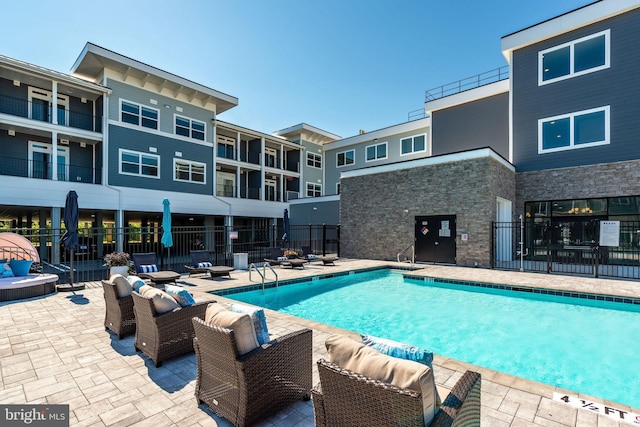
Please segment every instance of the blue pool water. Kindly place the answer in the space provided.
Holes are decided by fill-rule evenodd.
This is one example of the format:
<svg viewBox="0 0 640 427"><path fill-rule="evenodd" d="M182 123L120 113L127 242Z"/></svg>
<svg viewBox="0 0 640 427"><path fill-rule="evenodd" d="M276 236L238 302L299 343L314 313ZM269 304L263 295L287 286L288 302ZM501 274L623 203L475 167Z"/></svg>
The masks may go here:
<svg viewBox="0 0 640 427"><path fill-rule="evenodd" d="M349 330L400 341L431 350L435 353L495 370L640 408L640 307L634 305L481 288L405 278L400 273L383 270L311 281L268 289L227 295L227 297Z"/></svg>

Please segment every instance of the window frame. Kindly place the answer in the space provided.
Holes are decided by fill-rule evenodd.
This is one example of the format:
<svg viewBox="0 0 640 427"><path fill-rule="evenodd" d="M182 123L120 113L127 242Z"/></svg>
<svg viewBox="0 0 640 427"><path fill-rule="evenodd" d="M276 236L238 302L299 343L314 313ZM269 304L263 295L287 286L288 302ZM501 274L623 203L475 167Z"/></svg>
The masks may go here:
<svg viewBox="0 0 640 427"><path fill-rule="evenodd" d="M538 52L538 86L541 86L572 78L610 68L610 58L611 54L610 39L611 41L610 28L602 31L585 36L565 43L548 48ZM585 41L599 37L604 35L605 39L605 63L601 65L576 72L574 71L575 67L575 45ZM543 59L545 54L561 49L570 47L570 70L568 74L547 80L543 80L544 74L544 64Z"/></svg>
<svg viewBox="0 0 640 427"><path fill-rule="evenodd" d="M184 158L173 158L173 168L174 172L173 177L174 181L206 185L206 163L183 159ZM182 163L189 166L189 179L182 179L177 176L177 163ZM202 173L203 181L198 181L193 179L194 172L193 170L193 166L201 166L203 170L202 169Z"/></svg>
<svg viewBox="0 0 640 427"><path fill-rule="evenodd" d="M382 160L388 159L388 143L387 141L379 143L375 143L365 146L365 162L367 163ZM375 158L371 159L368 158L368 149L372 147L375 149ZM379 147L384 145L385 149L385 153L384 157L379 157L378 154L378 147Z"/></svg>
<svg viewBox="0 0 640 427"><path fill-rule="evenodd" d="M421 134L418 134L410 136L400 138L400 156L406 156L415 154L420 153L427 152L427 136L426 132ZM403 154L403 141L408 139L412 139L412 151ZM415 150L415 139L420 136L424 137L424 148L421 150Z"/></svg>
<svg viewBox="0 0 640 427"><path fill-rule="evenodd" d="M538 120L538 154L543 154L562 151L585 148L610 144L610 105L590 109L544 118ZM600 111L604 112L604 140L580 144L575 144L575 118ZM544 140L543 125L548 122L567 118L570 120L569 137L570 144L566 146L544 149Z"/></svg>
<svg viewBox="0 0 640 427"><path fill-rule="evenodd" d="M336 167L340 168L349 166L354 165L355 165L356 161L356 156L355 149L349 149L351 150L347 150L336 153ZM348 153L352 153L353 155L353 159L351 163L347 163L346 161L347 159L346 154ZM345 163L341 165L340 162L339 157L340 159L340 154L345 154Z"/></svg>
<svg viewBox="0 0 640 427"><path fill-rule="evenodd" d="M306 189L305 194L307 198L311 198L322 197L322 184L318 183L310 182L306 182ZM312 194L310 196L310 192L311 190ZM309 188L312 187L314 188Z"/></svg>
<svg viewBox="0 0 640 427"><path fill-rule="evenodd" d="M176 136L193 139L199 141L206 141L206 123L202 121L178 114L174 114L174 133ZM190 122L188 127L178 125L177 120L180 119ZM177 132L178 127L188 130L188 135L182 135ZM201 124L203 128L202 132L201 130L194 129L194 123ZM202 135L202 139L194 137L194 132L201 133Z"/></svg>
<svg viewBox="0 0 640 427"><path fill-rule="evenodd" d="M119 148L118 153L118 162L119 166L118 170L121 175L135 176L139 177L146 178L160 179L160 156L155 154L141 152L127 149ZM122 156L125 153L139 155L140 161L138 164L139 168L139 173L124 172L122 168L123 163ZM143 165L141 160L143 156L151 158L155 158L157 161L157 174L156 176L144 174L141 171Z"/></svg>
<svg viewBox="0 0 640 427"><path fill-rule="evenodd" d="M156 108L151 107L147 105L125 99L121 98L119 100L119 121L124 124L139 127L156 131L160 131L160 110ZM136 114L123 110L123 103L126 103L138 107L138 113ZM150 110L155 111L157 115L156 119L145 117L142 112L143 108ZM131 116L135 116L138 118L137 123L133 123L128 121L123 120L123 113ZM156 127L151 127L143 125L143 118L146 118L148 120L155 121Z"/></svg>
<svg viewBox="0 0 640 427"><path fill-rule="evenodd" d="M307 167L310 167L316 169L322 169L322 156L323 155L308 151L306 153L306 163ZM311 159L308 157L312 156L316 157L315 159ZM309 165L310 159L314 165ZM314 166L316 165L314 164L319 164L319 166Z"/></svg>

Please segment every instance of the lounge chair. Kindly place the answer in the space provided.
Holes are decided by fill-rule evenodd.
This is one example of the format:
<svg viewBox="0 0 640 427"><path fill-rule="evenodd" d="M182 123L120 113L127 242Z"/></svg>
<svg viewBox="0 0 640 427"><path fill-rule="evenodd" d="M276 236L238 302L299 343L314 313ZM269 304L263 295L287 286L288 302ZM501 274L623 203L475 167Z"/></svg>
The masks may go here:
<svg viewBox="0 0 640 427"><path fill-rule="evenodd" d="M136 275L143 279L148 279L156 286L168 283L174 283L180 278L180 274L174 271L166 270L160 271L157 266L157 258L155 253L134 253L132 256L136 271Z"/></svg>
<svg viewBox="0 0 640 427"><path fill-rule="evenodd" d="M189 277L194 274L209 274L211 278L223 276L231 277L229 273L235 269L227 266L215 266L209 259L209 252L206 250L194 250L190 252L192 261L192 265L185 265L185 267L189 272Z"/></svg>
<svg viewBox="0 0 640 427"><path fill-rule="evenodd" d="M204 318L208 302L202 302L189 306L180 308L161 314L157 313L153 298L147 298L134 291L132 295L136 320L135 348L145 354L152 359L156 367L160 367L165 360L193 351L193 339L195 335L192 322L193 317Z"/></svg>
<svg viewBox="0 0 640 427"><path fill-rule="evenodd" d="M302 246L302 258L309 262L318 261L323 263L323 265L333 265L338 258L334 256L316 256L313 252L310 246Z"/></svg>
<svg viewBox="0 0 640 427"><path fill-rule="evenodd" d="M125 296L120 296L115 284L108 281L102 280L106 310L104 323L105 329L110 330L116 334L120 339L128 335L134 334L136 329L136 324L133 304L133 300L130 294Z"/></svg>
<svg viewBox="0 0 640 427"><path fill-rule="evenodd" d="M268 258L264 258L264 261L268 262L271 265L281 265L282 263L287 261L287 260L284 256L284 251L280 248L275 247L271 247L270 246L269 251L270 254Z"/></svg>
<svg viewBox="0 0 640 427"><path fill-rule="evenodd" d="M197 364L196 398L236 426L253 425L267 418L301 398L308 400L312 382L312 331L308 329L299 330L268 342L242 355L238 355L238 345L233 331L222 327L209 325L200 319L192 319L196 335L194 342Z"/></svg>

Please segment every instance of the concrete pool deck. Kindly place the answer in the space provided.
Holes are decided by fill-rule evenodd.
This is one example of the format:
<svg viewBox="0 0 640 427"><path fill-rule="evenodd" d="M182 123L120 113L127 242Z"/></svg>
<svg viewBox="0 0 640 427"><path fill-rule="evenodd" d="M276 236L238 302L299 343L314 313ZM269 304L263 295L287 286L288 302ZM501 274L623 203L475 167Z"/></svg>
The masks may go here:
<svg viewBox="0 0 640 427"><path fill-rule="evenodd" d="M74 294L60 293L30 299L0 303L0 404L70 404L70 426L230 426L228 422L204 406L198 406L194 397L196 362L194 353L165 362L160 369L133 348L133 336L121 340L104 330L104 301L100 283L87 283L85 289ZM466 369L473 369L482 373L482 426L629 426L612 416L577 408L553 399L554 391L578 397L578 393L531 381L435 355L434 372L442 397ZM471 281L623 296L627 298L640 298L640 283L629 281L429 265L416 265L421 268L412 274ZM327 356L324 342L333 332L357 336L351 332L265 309L270 333L275 337L304 327L313 329L314 385L318 379L315 361ZM250 282L248 271L233 271L230 278L188 277L184 274L178 283L191 291L198 300L211 299L226 301L224 297L211 295L206 292L260 283L260 277L253 271ZM382 261L339 259L333 267L311 262L302 269L274 267L280 280L388 265L408 265ZM314 424L312 402L300 401L261 424L265 426L310 426ZM579 396L590 402L628 412L640 413L639 409L589 396ZM267 280L274 275L267 269Z"/></svg>

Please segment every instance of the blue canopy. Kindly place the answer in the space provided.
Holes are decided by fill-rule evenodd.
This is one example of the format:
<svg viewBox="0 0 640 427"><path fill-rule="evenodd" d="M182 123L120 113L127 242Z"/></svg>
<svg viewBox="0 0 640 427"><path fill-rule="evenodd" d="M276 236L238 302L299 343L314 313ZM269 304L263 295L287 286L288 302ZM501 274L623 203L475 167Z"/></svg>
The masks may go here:
<svg viewBox="0 0 640 427"><path fill-rule="evenodd" d="M173 242L171 230L171 219L170 204L169 200L165 198L162 203L163 203L163 217L162 221L163 235L161 239L163 246L168 248L173 246Z"/></svg>

